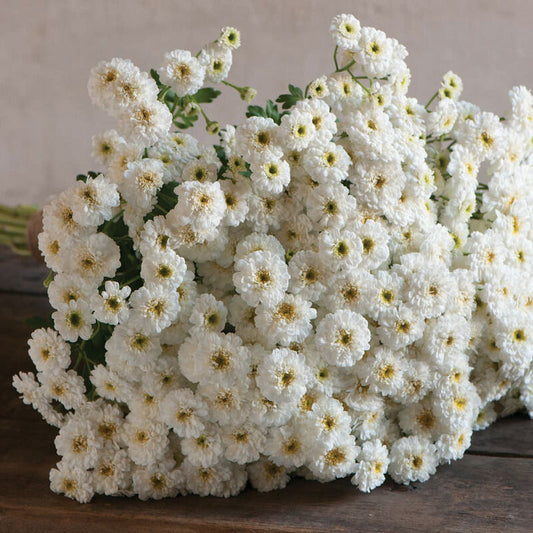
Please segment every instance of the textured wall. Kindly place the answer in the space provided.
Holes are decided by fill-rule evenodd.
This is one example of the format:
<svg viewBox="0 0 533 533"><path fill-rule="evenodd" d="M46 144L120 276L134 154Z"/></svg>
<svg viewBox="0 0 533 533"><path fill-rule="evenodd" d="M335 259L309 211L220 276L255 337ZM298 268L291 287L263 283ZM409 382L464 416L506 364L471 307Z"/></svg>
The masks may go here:
<svg viewBox="0 0 533 533"><path fill-rule="evenodd" d="M289 81L304 86L311 79L332 69L332 47L328 29L331 17L340 12L354 13L364 25L376 26L407 46L413 77L411 94L425 102L434 91L443 73L453 68L465 81L465 97L490 110L503 113L507 106L507 91L514 84L533 86L533 68L529 53L533 48L533 35L529 24L533 16L533 1L526 0L289 0L0 0L0 203L41 202L70 183L75 174L95 167L90 157L91 135L113 125L104 114L90 105L85 85L90 68L100 60L117 56L130 58L143 69L158 65L164 52L177 48L197 50L206 42L215 39L221 26L234 25L242 31L243 46L234 54L234 65L229 79L240 85L250 85L259 89L257 104L283 91ZM210 115L222 122L239 122L244 115L244 106L236 94L226 91L222 104L212 105Z"/></svg>

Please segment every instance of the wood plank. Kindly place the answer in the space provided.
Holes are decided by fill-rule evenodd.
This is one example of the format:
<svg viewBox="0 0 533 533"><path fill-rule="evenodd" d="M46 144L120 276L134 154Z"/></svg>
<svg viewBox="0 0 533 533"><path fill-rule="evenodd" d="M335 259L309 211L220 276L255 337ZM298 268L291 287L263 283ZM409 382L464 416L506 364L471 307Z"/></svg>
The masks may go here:
<svg viewBox="0 0 533 533"><path fill-rule="evenodd" d="M470 454L501 455L527 457L533 458L533 421L525 414L520 413L507 418L500 419L486 429L474 433L471 446L466 453Z"/></svg>
<svg viewBox="0 0 533 533"><path fill-rule="evenodd" d="M48 274L48 270L46 266L32 257L25 257L17 255L8 248L4 246L0 245L0 291L28 293L35 294L45 294L46 290L42 284Z"/></svg>
<svg viewBox="0 0 533 533"><path fill-rule="evenodd" d="M13 375L21 371L26 372L31 371L35 372L35 368L27 352L28 348L27 341L31 333L31 328L24 322L26 318L34 316L46 317L52 309L44 296L35 296L23 294L0 293L0 354L1 358L0 373L0 417L9 418L28 418L30 409L22 404L11 384Z"/></svg>

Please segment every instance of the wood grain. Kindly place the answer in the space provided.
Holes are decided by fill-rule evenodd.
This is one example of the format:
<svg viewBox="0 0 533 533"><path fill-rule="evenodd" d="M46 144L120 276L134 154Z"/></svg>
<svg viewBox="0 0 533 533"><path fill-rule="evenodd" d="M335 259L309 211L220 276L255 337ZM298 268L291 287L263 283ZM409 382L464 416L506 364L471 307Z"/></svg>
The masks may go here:
<svg viewBox="0 0 533 533"><path fill-rule="evenodd" d="M531 531L533 522L533 423L520 415L501 420L488 429L475 434L471 448L463 460L444 466L426 483L401 486L389 482L369 495L361 493L346 479L326 484L295 479L283 490L264 494L248 489L236 498L224 499L189 496L159 501L140 502L136 499L97 497L89 504L82 505L50 492L48 482L48 473L58 460L53 443L57 430L46 425L30 407L22 404L11 385L12 375L19 370L30 371L32 366L26 351L30 329L23 320L31 315L46 316L50 308L45 296L36 295L35 285L39 276L30 264L18 269L16 260L3 258L0 252L0 264L12 264L6 271L12 280L3 279L3 287L12 286L18 293L0 291L0 435L0 532L104 532L195 531L218 532L243 531L255 532L272 531L302 532L307 531L393 531L472 532ZM29 283L21 286L13 282L18 271L35 273L27 276Z"/></svg>
<svg viewBox="0 0 533 533"><path fill-rule="evenodd" d="M24 257L18 256L5 247L0 244L0 291L39 294L46 295L46 290L42 284L48 274L48 270L45 265L31 257Z"/></svg>

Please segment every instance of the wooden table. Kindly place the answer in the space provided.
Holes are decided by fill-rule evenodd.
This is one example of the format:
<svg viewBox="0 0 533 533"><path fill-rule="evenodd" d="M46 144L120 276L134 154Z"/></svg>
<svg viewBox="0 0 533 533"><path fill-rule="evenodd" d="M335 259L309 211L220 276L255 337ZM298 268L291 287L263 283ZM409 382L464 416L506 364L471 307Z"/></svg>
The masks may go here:
<svg viewBox="0 0 533 533"><path fill-rule="evenodd" d="M533 422L521 415L499 421L490 428L475 435L470 449L462 460L441 468L428 482L404 487L388 482L368 495L358 492L347 479L325 484L296 479L285 489L264 494L248 489L240 495L231 499L204 498L189 496L159 501L141 502L134 498L96 497L86 506L49 491L48 472L58 459L53 445L56 429L47 426L31 408L22 404L11 385L12 374L33 369L26 351L30 329L23 323L26 317L36 315L46 316L50 309L41 283L47 271L30 259L17 258L5 249L0 249L0 355L2 359L0 395L0 532L44 532L48 531L83 532L206 531L361 531L370 532L395 531L470 532L533 531Z"/></svg>

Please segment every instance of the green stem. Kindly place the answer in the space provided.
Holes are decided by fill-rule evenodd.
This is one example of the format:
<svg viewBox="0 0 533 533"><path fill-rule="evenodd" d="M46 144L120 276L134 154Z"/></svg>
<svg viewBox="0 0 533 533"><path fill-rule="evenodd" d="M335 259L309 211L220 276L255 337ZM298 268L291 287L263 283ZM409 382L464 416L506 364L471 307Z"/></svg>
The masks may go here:
<svg viewBox="0 0 533 533"><path fill-rule="evenodd" d="M22 237L26 238L25 237L26 231L26 226L12 225L8 224L4 224L0 222L0 234Z"/></svg>
<svg viewBox="0 0 533 533"><path fill-rule="evenodd" d="M355 60L352 60L350 63L341 68L336 71L338 72L342 72L350 69L356 62Z"/></svg>
<svg viewBox="0 0 533 533"><path fill-rule="evenodd" d="M169 86L165 86L164 90L163 88L162 90L158 96L158 98L161 102L165 103L165 98L170 89L170 87Z"/></svg>
<svg viewBox="0 0 533 533"><path fill-rule="evenodd" d="M16 216L8 213L5 213L0 210L0 223L4 223L6 224L26 227L29 217Z"/></svg>
<svg viewBox="0 0 533 533"><path fill-rule="evenodd" d="M14 207L0 204L0 212L6 214L15 215L13 216L31 217L38 209L38 207L34 205L21 205Z"/></svg>
<svg viewBox="0 0 533 533"><path fill-rule="evenodd" d="M240 92L244 88L235 85L225 80L222 80L222 82L223 84L233 88L234 89Z"/></svg>
<svg viewBox="0 0 533 533"><path fill-rule="evenodd" d="M334 51L333 57L336 70L337 73L339 70L338 62L337 59L338 45L336 45Z"/></svg>
<svg viewBox="0 0 533 533"><path fill-rule="evenodd" d="M128 286L132 283L140 279L140 275L138 275L133 278L130 279L125 282L121 283L120 286L122 289L124 286Z"/></svg>
<svg viewBox="0 0 533 533"><path fill-rule="evenodd" d="M428 110L428 109L431 104L435 99L438 95L438 90L431 98L425 106L425 109Z"/></svg>
<svg viewBox="0 0 533 533"><path fill-rule="evenodd" d="M3 244L12 247L19 247L19 246L24 248L26 246L26 242L25 238L20 237L16 236L11 236L8 234L0 234L0 244Z"/></svg>
<svg viewBox="0 0 533 533"><path fill-rule="evenodd" d="M370 89L368 88L357 79L357 77L353 75L353 74L350 70L346 71L351 75L352 79L362 88L364 89L366 93L370 96L370 94L371 96Z"/></svg>

